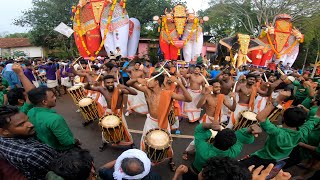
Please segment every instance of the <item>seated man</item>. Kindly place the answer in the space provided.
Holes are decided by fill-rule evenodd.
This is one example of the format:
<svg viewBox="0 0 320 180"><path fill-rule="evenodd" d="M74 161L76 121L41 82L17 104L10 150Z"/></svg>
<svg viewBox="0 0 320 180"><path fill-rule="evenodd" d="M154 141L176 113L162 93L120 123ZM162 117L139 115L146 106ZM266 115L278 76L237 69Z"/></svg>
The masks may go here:
<svg viewBox="0 0 320 180"><path fill-rule="evenodd" d="M57 152L51 148L46 145L39 142L33 138L34 132L35 134L34 127L28 120L28 117L23 113L19 111L18 107L8 106L0 106L0 153L3 159L7 161L17 169L21 171L28 179L43 179L45 175L49 170L49 165L52 160L57 156Z"/></svg>
<svg viewBox="0 0 320 180"><path fill-rule="evenodd" d="M95 178L95 171L93 162L93 158L90 154L88 150L78 149L74 149L69 151L65 153L60 157L52 161L50 165L50 169L51 171L47 173L46 178L48 180L61 180L65 179L70 180L94 180Z"/></svg>
<svg viewBox="0 0 320 180"><path fill-rule="evenodd" d="M319 123L319 117L320 113L319 109L315 114L318 116L310 117L306 123L305 121L307 117L307 113L299 107L290 108L285 111L283 115L283 121L282 128L276 126L269 121L268 115L281 103L288 97L291 95L290 91L281 91L275 102L268 104L265 109L260 112L257 116L257 119L260 123L261 128L268 134L268 137L264 147L261 149L250 155L251 156L247 159L241 161L248 167L252 165L258 166L262 165L266 166L270 163L274 163L279 160L286 159L292 151L298 144L303 138L307 137L314 127Z"/></svg>
<svg viewBox="0 0 320 180"><path fill-rule="evenodd" d="M161 176L153 172L150 172L151 168L151 161L143 151L136 149L131 149L124 152L115 160L104 165L99 171L99 176L103 179L132 179L151 180L161 179Z"/></svg>
<svg viewBox="0 0 320 180"><path fill-rule="evenodd" d="M29 98L32 103L36 106L30 110L27 114L31 122L34 126L37 133L37 138L42 142L57 150L62 151L68 150L72 148L79 143L74 137L72 133L64 119L61 115L57 114L55 110L51 109L56 106L56 96L52 90L44 87L40 87L32 90L28 93Z"/></svg>
<svg viewBox="0 0 320 180"><path fill-rule="evenodd" d="M253 125L248 128L244 128L236 131L236 132L230 129L225 129L221 130L221 126L216 124L207 123L203 123L198 125L195 130L195 145L196 153L195 160L191 166L188 176L196 178L209 158L216 157L229 157L233 158L237 157L240 153L244 144L250 144L254 142L254 138L253 134L256 135L262 132L258 125ZM217 134L214 138L213 143L208 142L208 141L212 135L210 129L214 130L219 132Z"/></svg>

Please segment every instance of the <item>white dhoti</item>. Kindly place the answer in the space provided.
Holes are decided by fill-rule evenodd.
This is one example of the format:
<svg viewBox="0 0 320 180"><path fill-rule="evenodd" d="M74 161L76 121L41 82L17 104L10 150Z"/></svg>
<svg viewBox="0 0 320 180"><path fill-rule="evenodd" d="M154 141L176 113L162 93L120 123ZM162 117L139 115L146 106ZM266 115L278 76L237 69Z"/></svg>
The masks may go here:
<svg viewBox="0 0 320 180"><path fill-rule="evenodd" d="M237 124L241 115L241 112L244 111L248 110L249 109L249 105L247 104L240 104L238 103L234 112L231 113L231 119L229 121L228 125L225 127L228 128L232 129L235 124Z"/></svg>
<svg viewBox="0 0 320 180"><path fill-rule="evenodd" d="M258 95L255 100L254 105L254 111L255 113L259 113L265 108L269 97L263 97L260 95Z"/></svg>
<svg viewBox="0 0 320 180"><path fill-rule="evenodd" d="M148 108L145 97L143 92L140 91L135 89L136 90L138 94L136 95L128 95L128 99L127 108L128 111L134 111L141 114L147 114L148 112Z"/></svg>
<svg viewBox="0 0 320 180"><path fill-rule="evenodd" d="M67 87L71 87L72 85L69 77L64 77L66 78L61 78L61 85Z"/></svg>
<svg viewBox="0 0 320 180"><path fill-rule="evenodd" d="M188 91L192 98L192 102L188 103L186 101L183 105L183 111L185 115L187 115L189 122L195 122L199 120L200 118L201 108L198 108L196 107L198 103L201 98L201 90L194 90L188 89Z"/></svg>
<svg viewBox="0 0 320 180"><path fill-rule="evenodd" d="M124 136L125 136L123 141L122 141L117 145L129 145L133 144L133 140L132 136L129 131L125 117L122 112L121 117L121 119L124 130ZM102 133L102 142L105 143L110 143L104 138L103 131ZM111 109L106 109L106 114L113 114Z"/></svg>
<svg viewBox="0 0 320 180"><path fill-rule="evenodd" d="M152 129L157 128L159 128L158 121L157 119L151 117L150 114L147 114L147 116L143 130L143 132L140 143L140 149L144 151L145 148L144 147L145 145L143 140L147 133L148 132ZM168 152L168 158L171 158L173 155L173 150L170 146L170 150ZM171 134L170 131L170 125L168 121L168 124L167 129L166 129L169 134Z"/></svg>
<svg viewBox="0 0 320 180"><path fill-rule="evenodd" d="M39 82L37 81L32 81L33 85L37 88L39 87Z"/></svg>
<svg viewBox="0 0 320 180"><path fill-rule="evenodd" d="M194 139L193 142L192 140L188 146L185 151L188 152L195 152L195 146Z"/></svg>
<svg viewBox="0 0 320 180"><path fill-rule="evenodd" d="M55 80L49 80L48 78L47 83L47 87L50 88L54 88L58 86L58 80L57 79Z"/></svg>

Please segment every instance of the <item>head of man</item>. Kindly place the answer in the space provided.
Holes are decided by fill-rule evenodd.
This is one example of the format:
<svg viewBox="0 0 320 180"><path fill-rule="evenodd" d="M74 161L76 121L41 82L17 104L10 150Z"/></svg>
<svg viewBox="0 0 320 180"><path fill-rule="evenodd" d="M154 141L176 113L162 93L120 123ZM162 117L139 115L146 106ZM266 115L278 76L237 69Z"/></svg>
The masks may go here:
<svg viewBox="0 0 320 180"><path fill-rule="evenodd" d="M32 68L32 66L30 62L26 61L24 63L26 67L26 68L31 70Z"/></svg>
<svg viewBox="0 0 320 180"><path fill-rule="evenodd" d="M307 118L307 113L302 109L298 107L292 107L294 108L290 108L285 111L284 110L283 119L282 123L291 128L298 128L304 124Z"/></svg>
<svg viewBox="0 0 320 180"><path fill-rule="evenodd" d="M245 180L252 179L252 175L248 169L246 167L236 160L232 159L229 157L216 157L208 159L202 170L198 175L198 180L213 180L211 179L220 180L228 180L232 179L241 180Z"/></svg>
<svg viewBox="0 0 320 180"><path fill-rule="evenodd" d="M219 81L220 80L214 79L209 82L209 83L212 87L212 92L215 94L220 94L221 89L221 85Z"/></svg>
<svg viewBox="0 0 320 180"><path fill-rule="evenodd" d="M112 70L114 66L115 65L109 62L105 65L105 69L104 70L108 72Z"/></svg>
<svg viewBox="0 0 320 180"><path fill-rule="evenodd" d="M134 176L140 174L144 171L144 166L142 161L141 161L137 158L126 158L122 160L121 167L124 173L130 176Z"/></svg>
<svg viewBox="0 0 320 180"><path fill-rule="evenodd" d="M96 65L91 65L91 69L95 72L97 72L99 69L100 68Z"/></svg>
<svg viewBox="0 0 320 180"><path fill-rule="evenodd" d="M248 74L246 77L247 83L247 85L251 86L255 84L256 82L256 75L252 74Z"/></svg>
<svg viewBox="0 0 320 180"><path fill-rule="evenodd" d="M87 62L87 61L83 59L81 61L80 59L80 64L84 70L85 68L86 70Z"/></svg>
<svg viewBox="0 0 320 180"><path fill-rule="evenodd" d="M110 62L111 63L116 66L117 64L115 59L111 59Z"/></svg>
<svg viewBox="0 0 320 180"><path fill-rule="evenodd" d="M151 65L151 64L150 60L146 60L145 63L146 67L150 67Z"/></svg>
<svg viewBox="0 0 320 180"><path fill-rule="evenodd" d="M195 66L194 70L194 74L198 74L196 75L200 74L201 70L201 66L197 65L198 66Z"/></svg>
<svg viewBox="0 0 320 180"><path fill-rule="evenodd" d="M227 150L237 142L237 138L235 132L233 130L229 129L224 129L220 131L219 131L215 137L213 141L213 146L220 150L225 151Z"/></svg>
<svg viewBox="0 0 320 180"><path fill-rule="evenodd" d="M27 94L25 92L24 88L14 88L16 89L11 89L7 94L9 104L13 106L21 106L25 103Z"/></svg>
<svg viewBox="0 0 320 180"><path fill-rule="evenodd" d="M28 92L28 95L30 102L36 106L41 107L51 108L56 106L56 97L54 93L51 89L44 87L38 87L40 88L35 88Z"/></svg>
<svg viewBox="0 0 320 180"><path fill-rule="evenodd" d="M115 79L113 75L107 75L103 77L104 81L104 85L110 93L111 92L114 90L115 87L114 84L114 79Z"/></svg>
<svg viewBox="0 0 320 180"><path fill-rule="evenodd" d="M223 71L222 79L223 81L227 81L230 80L231 74L229 70L224 70L226 71Z"/></svg>
<svg viewBox="0 0 320 180"><path fill-rule="evenodd" d="M139 70L141 63L140 61L136 61L134 65L134 69L137 70Z"/></svg>
<svg viewBox="0 0 320 180"><path fill-rule="evenodd" d="M148 82L147 86L149 87L147 88L153 89L159 87L161 87L163 85L164 79L164 75L162 74L157 77L149 81ZM155 72L151 74L152 77L156 76L160 73L159 72Z"/></svg>
<svg viewBox="0 0 320 180"><path fill-rule="evenodd" d="M26 137L31 136L35 133L33 124L31 124L28 120L28 116L27 116L23 113L19 111L18 107L12 106L0 106L0 136L5 137Z"/></svg>
<svg viewBox="0 0 320 180"><path fill-rule="evenodd" d="M74 180L90 180L94 179L95 171L93 164L93 158L90 154L88 150L80 149L71 149L73 150L68 151L63 154L58 158L53 160L50 165L50 169L57 175L63 178L63 179Z"/></svg>

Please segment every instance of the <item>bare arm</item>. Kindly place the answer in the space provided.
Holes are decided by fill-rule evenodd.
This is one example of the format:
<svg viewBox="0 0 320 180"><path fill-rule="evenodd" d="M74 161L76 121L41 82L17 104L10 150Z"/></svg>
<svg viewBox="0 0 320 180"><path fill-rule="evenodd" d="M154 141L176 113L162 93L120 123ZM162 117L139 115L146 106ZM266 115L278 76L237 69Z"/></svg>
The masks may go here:
<svg viewBox="0 0 320 180"><path fill-rule="evenodd" d="M180 87L182 91L183 94L178 94L174 93L172 94L172 98L178 100L186 102L192 102L192 98L191 96L187 90L183 85L181 82L182 81L177 80L176 77L172 76L171 77L172 82L176 82Z"/></svg>
<svg viewBox="0 0 320 180"><path fill-rule="evenodd" d="M27 93L31 90L35 88L35 87L25 75L23 72L22 68L20 64L14 63L12 67L12 69L18 76L24 88L26 93Z"/></svg>
<svg viewBox="0 0 320 180"><path fill-rule="evenodd" d="M132 87L138 90L143 92L147 92L147 89L149 89L145 86L140 84L139 81L143 80L141 79L129 79L131 80L127 81L127 85Z"/></svg>
<svg viewBox="0 0 320 180"><path fill-rule="evenodd" d="M208 94L206 94L202 95L202 96L198 103L196 107L199 108L203 107L205 104L206 103Z"/></svg>
<svg viewBox="0 0 320 180"><path fill-rule="evenodd" d="M230 111L234 112L236 107L237 102L236 101L236 97L235 93L232 92L231 95L230 95L233 100L232 106L230 102L230 101L227 100L228 97L226 95L224 98L224 104L229 110L230 108Z"/></svg>
<svg viewBox="0 0 320 180"><path fill-rule="evenodd" d="M137 94L137 92L133 89L128 87L121 84L117 84L119 85L117 87L121 90L122 94L138 95Z"/></svg>
<svg viewBox="0 0 320 180"><path fill-rule="evenodd" d="M103 168L109 169L113 168L116 162L116 160L114 160L105 164L100 168Z"/></svg>
<svg viewBox="0 0 320 180"><path fill-rule="evenodd" d="M317 147L315 146L310 145L300 142L299 145L301 147L308 149L312 151L316 151Z"/></svg>

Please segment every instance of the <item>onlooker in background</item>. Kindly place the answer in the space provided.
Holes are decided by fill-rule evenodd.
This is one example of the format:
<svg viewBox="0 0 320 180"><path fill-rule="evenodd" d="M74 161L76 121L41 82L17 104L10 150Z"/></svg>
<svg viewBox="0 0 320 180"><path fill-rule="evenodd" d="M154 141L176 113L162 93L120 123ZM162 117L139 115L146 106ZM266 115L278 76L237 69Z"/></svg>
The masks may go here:
<svg viewBox="0 0 320 180"><path fill-rule="evenodd" d="M38 67L46 70L47 83L47 87L50 88L52 88L56 96L61 96L61 94L59 88L58 80L56 74L56 72L59 66L51 60L49 59L46 65L42 65Z"/></svg>
<svg viewBox="0 0 320 180"><path fill-rule="evenodd" d="M220 74L221 70L220 72L220 68L221 67L217 66L214 68L215 69L210 72L211 78L212 79L214 79Z"/></svg>
<svg viewBox="0 0 320 180"><path fill-rule="evenodd" d="M9 60L7 63L7 64L4 69L3 74L3 78L7 80L9 84L10 89L13 89L17 88L22 87L21 83L16 73L12 70L13 60Z"/></svg>
<svg viewBox="0 0 320 180"><path fill-rule="evenodd" d="M236 81L238 81L240 77L240 76L245 75L247 75L250 71L246 65L242 65L244 66L240 66L240 67L236 69L237 76L236 77Z"/></svg>
<svg viewBox="0 0 320 180"><path fill-rule="evenodd" d="M39 87L39 84L37 80L36 79L36 78L33 73L34 69L33 71L33 67L30 62L26 62L24 63L25 65L24 71L23 69L25 75L30 81L31 82L36 86L34 87Z"/></svg>
<svg viewBox="0 0 320 180"><path fill-rule="evenodd" d="M64 62L63 61L62 66L60 69L61 85L62 86L64 90L64 94L67 94L67 88L71 87L72 85L69 75L69 74L73 72L72 71L68 64L69 63Z"/></svg>
<svg viewBox="0 0 320 180"><path fill-rule="evenodd" d="M121 57L121 49L118 47L116 47L115 53L115 57L117 61L119 61Z"/></svg>
<svg viewBox="0 0 320 180"><path fill-rule="evenodd" d="M268 68L274 73L276 70L276 65L274 60L273 60L268 64Z"/></svg>
<svg viewBox="0 0 320 180"><path fill-rule="evenodd" d="M209 67L210 63L207 57L207 55L204 55L203 60L203 64L207 67Z"/></svg>
<svg viewBox="0 0 320 180"><path fill-rule="evenodd" d="M130 78L127 72L122 70L124 68L129 65L129 62L127 58L125 58L125 61L123 65L121 71L120 69L121 77L121 83L125 85L126 85L126 83Z"/></svg>
<svg viewBox="0 0 320 180"><path fill-rule="evenodd" d="M200 54L197 58L197 62L196 60L197 65L202 65L203 64L203 60L202 53L200 53Z"/></svg>

